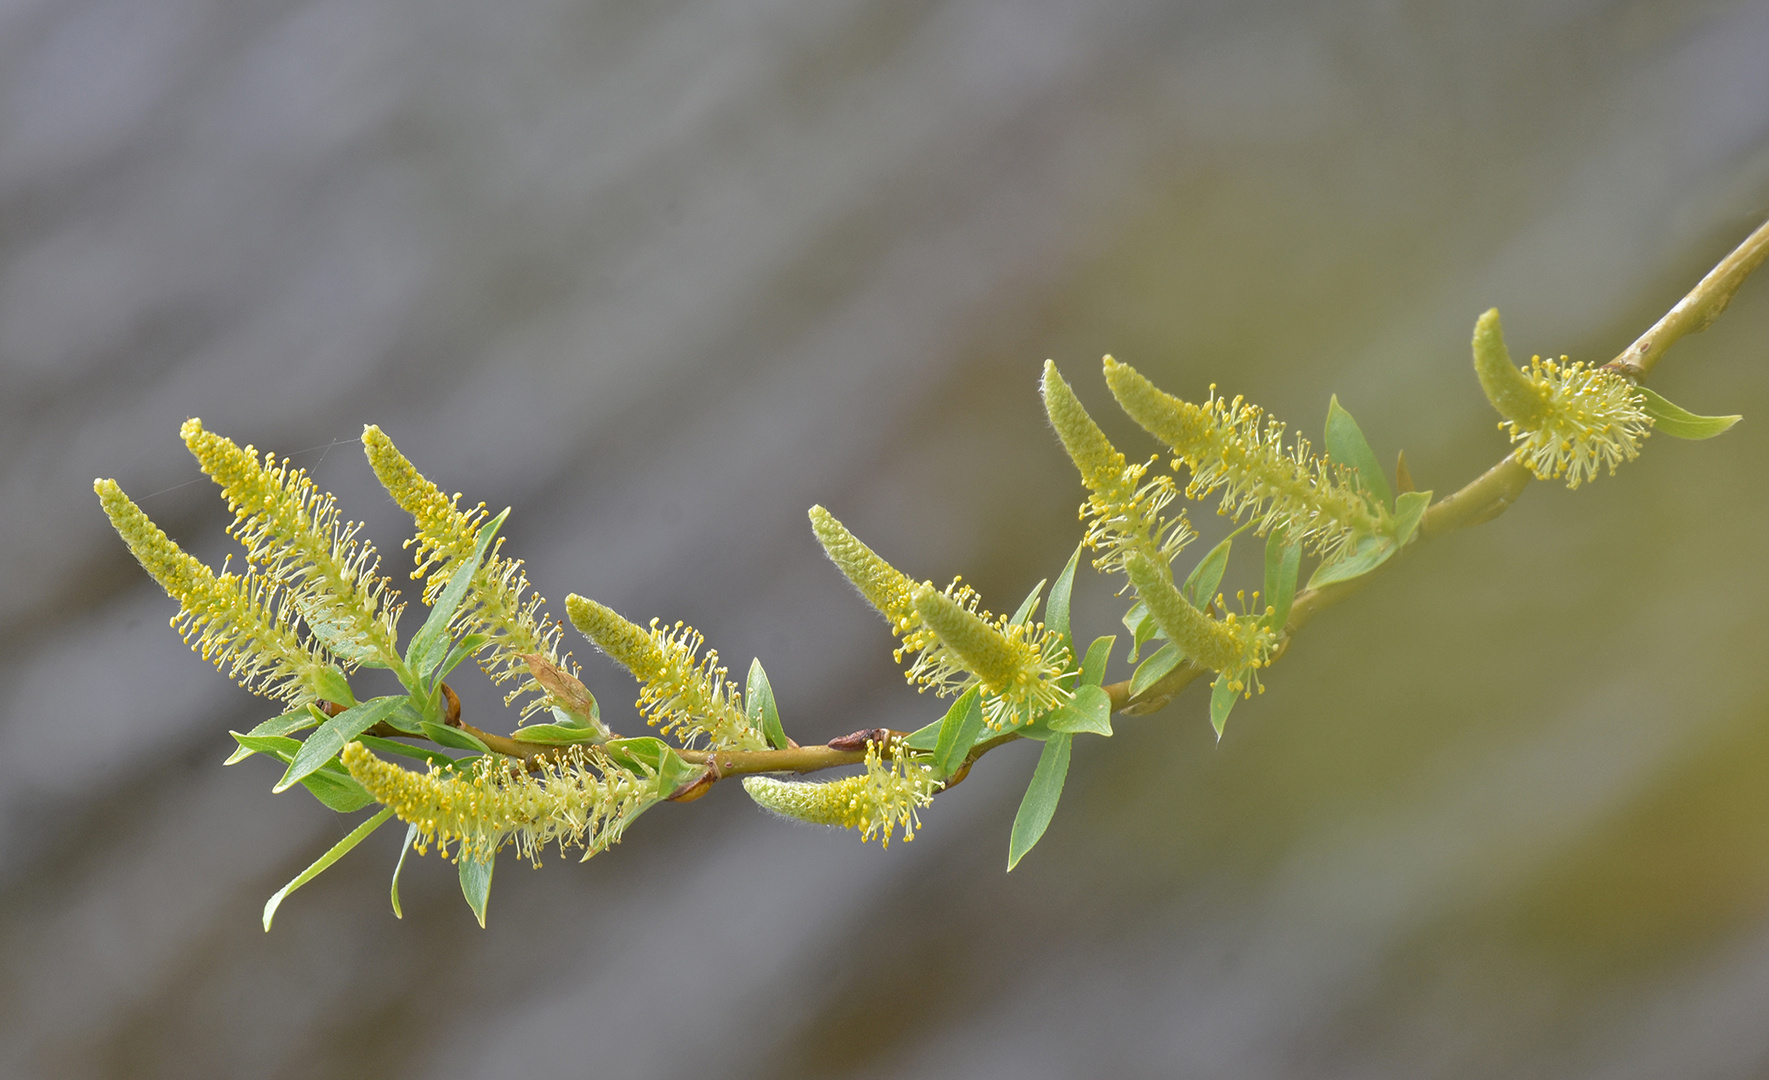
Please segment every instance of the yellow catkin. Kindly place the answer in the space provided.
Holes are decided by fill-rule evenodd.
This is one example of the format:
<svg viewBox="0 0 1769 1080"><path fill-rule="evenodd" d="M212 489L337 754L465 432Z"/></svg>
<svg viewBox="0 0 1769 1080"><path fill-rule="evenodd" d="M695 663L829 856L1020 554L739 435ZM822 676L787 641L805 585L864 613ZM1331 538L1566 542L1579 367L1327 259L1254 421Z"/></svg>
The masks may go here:
<svg viewBox="0 0 1769 1080"><path fill-rule="evenodd" d="M1138 552L1126 560L1126 571L1154 620L1185 655L1210 669L1230 676L1239 692L1246 684L1243 674L1253 672L1269 663L1269 653L1276 636L1255 618L1244 618L1231 612L1218 621L1190 604L1170 580L1165 569Z"/></svg>
<svg viewBox="0 0 1769 1080"><path fill-rule="evenodd" d="M921 585L912 596L917 614L945 648L924 650L910 677L945 694L959 691L974 678L982 687L985 718L991 728L1016 725L1071 699L1071 693L1059 683L1070 656L1059 634L1040 623L1008 624L1003 616L990 621L974 612L974 598L968 605L927 585Z"/></svg>
<svg viewBox="0 0 1769 1080"><path fill-rule="evenodd" d="M638 707L649 723L689 744L703 734L718 749L767 750L766 736L749 721L738 688L729 679L714 650L698 655L703 639L699 632L679 622L668 628L653 620L649 629L640 628L604 605L573 593L566 600L567 613L574 625L612 659L621 664L642 684Z"/></svg>
<svg viewBox="0 0 1769 1080"><path fill-rule="evenodd" d="M422 773L380 759L359 742L351 742L340 753L340 762L376 801L392 809L398 819L417 826L420 855L432 844L455 859L485 859L507 844L514 844L520 856L538 864L541 850L554 843L561 849L582 848L585 859L615 842L637 814L666 795L652 778L641 777L616 767L591 748L570 746L557 758L543 759L532 773L498 756L485 756L460 769L444 770L434 764Z"/></svg>
<svg viewBox="0 0 1769 1080"><path fill-rule="evenodd" d="M911 633L919 624L912 601L912 595L917 583L893 567L860 541L821 505L810 508L809 515L814 533L831 560L868 602L885 617L895 636L903 637Z"/></svg>
<svg viewBox="0 0 1769 1080"><path fill-rule="evenodd" d="M399 662L395 628L401 608L385 577L377 576L378 556L369 542L356 538L361 524L340 520L333 497L318 489L306 472L268 454L261 460L252 446L242 447L204 428L199 419L186 420L180 433L202 470L219 485L235 518L227 531L246 548L248 566L284 591L310 628L347 661Z"/></svg>
<svg viewBox="0 0 1769 1080"><path fill-rule="evenodd" d="M983 708L991 726L1018 724L1069 699L1070 693L1057 682L1069 657L1060 635L1037 624L1009 626L1005 618L977 612L979 598L973 589L956 579L943 592L901 573L865 545L819 505L809 512L813 529L832 561L861 593L883 615L902 644L892 655L901 663L908 657L907 681L946 697L977 681L985 688ZM926 617L930 610L946 620L943 634Z"/></svg>
<svg viewBox="0 0 1769 1080"><path fill-rule="evenodd" d="M1618 374L1579 362L1532 359L1530 366L1522 369L1511 362L1496 308L1479 317L1473 339L1474 364L1484 391L1503 419L1499 425L1518 446L1517 457L1540 480L1564 478L1571 489L1607 470L1611 475L1620 464L1638 458L1640 441L1650 433L1652 422L1633 383Z"/></svg>
<svg viewBox="0 0 1769 1080"><path fill-rule="evenodd" d="M518 678L517 686L506 695L506 705L525 694L535 694L522 708L524 718L552 700L532 676L523 656L537 653L576 678L580 668L560 650L561 626L545 615L545 599L531 591L521 561L499 556L503 538L498 538L475 571L469 598L454 622L459 634L484 633L490 639L476 661L496 683ZM479 531L489 517L482 504L467 511L458 508L459 494L449 497L418 471L382 430L370 424L363 433L364 452L374 472L397 505L413 518L417 530L407 546L416 548L413 579L428 575L423 598L433 603L461 561L474 553Z"/></svg>
<svg viewBox="0 0 1769 1080"><path fill-rule="evenodd" d="M1053 362L1046 361L1041 389L1049 420L1081 474L1089 495L1079 514L1089 525L1084 541L1089 548L1102 554L1094 562L1095 568L1106 571L1121 569L1127 552L1140 551L1167 564L1195 537L1182 510L1169 520L1161 512L1179 493L1171 477L1162 475L1145 483L1143 479L1152 461L1133 465L1113 446L1063 380Z"/></svg>
<svg viewBox="0 0 1769 1080"><path fill-rule="evenodd" d="M1312 456L1306 439L1298 438L1286 449L1284 426L1238 396L1230 401L1213 396L1199 405L1165 394L1132 368L1108 356L1103 359L1107 382L1121 406L1136 422L1169 446L1192 473L1185 494L1194 500L1222 490L1219 512L1238 521L1249 515L1262 535L1274 527L1283 527L1291 539L1331 560L1360 540L1391 529L1392 513L1356 486L1348 469Z"/></svg>
<svg viewBox="0 0 1769 1080"><path fill-rule="evenodd" d="M328 667L324 654L313 643L303 640L294 626L296 615L285 594L258 575L215 574L208 566L182 550L133 503L111 479L100 479L94 486L105 512L138 561L181 607L170 623L198 653L254 692L285 700L297 707L322 696L317 679Z"/></svg>
<svg viewBox="0 0 1769 1080"><path fill-rule="evenodd" d="M931 767L911 759L901 745L894 745L889 763L883 760L876 743L868 742L864 773L829 782L785 781L765 776L745 776L742 786L755 802L776 814L816 824L860 830L863 843L878 832L882 847L888 847L894 828L902 828L904 842L912 841L919 824L917 810L930 804L938 782Z"/></svg>

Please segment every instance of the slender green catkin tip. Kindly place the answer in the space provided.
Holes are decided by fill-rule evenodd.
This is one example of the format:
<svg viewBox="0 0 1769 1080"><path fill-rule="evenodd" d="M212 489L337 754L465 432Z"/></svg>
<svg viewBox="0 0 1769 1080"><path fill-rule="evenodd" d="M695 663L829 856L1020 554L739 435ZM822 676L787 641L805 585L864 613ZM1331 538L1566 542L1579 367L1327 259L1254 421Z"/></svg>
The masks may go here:
<svg viewBox="0 0 1769 1080"><path fill-rule="evenodd" d="M1472 341L1475 370L1486 396L1500 414L1521 427L1536 428L1544 418L1546 402L1540 389L1512 361L1505 343L1498 309L1493 308L1482 314L1477 321Z"/></svg>
<svg viewBox="0 0 1769 1080"><path fill-rule="evenodd" d="M1041 389L1048 418L1081 475L1084 484L1091 490L1101 490L1115 484L1121 479L1125 465L1125 458L1110 442L1079 401L1052 361L1047 360L1044 368Z"/></svg>
<svg viewBox="0 0 1769 1080"><path fill-rule="evenodd" d="M829 782L786 781L764 776L750 776L742 778L742 785L753 801L773 813L813 824L856 829L860 826L860 809L856 796L863 790L866 778L862 775Z"/></svg>
<svg viewBox="0 0 1769 1080"><path fill-rule="evenodd" d="M599 602L571 593L566 599L566 610L572 624L609 656L643 682L662 666L662 653L649 633Z"/></svg>
<svg viewBox="0 0 1769 1080"><path fill-rule="evenodd" d="M1161 567L1142 553L1132 553L1124 561L1126 573L1157 624L1185 655L1218 672L1238 669L1246 664L1235 634L1223 624L1211 619L1188 602Z"/></svg>
<svg viewBox="0 0 1769 1080"><path fill-rule="evenodd" d="M914 614L911 596L915 583L880 557L860 541L824 508L819 505L810 508L809 515L814 533L829 557L868 602L884 615L896 634L903 634L912 627Z"/></svg>
<svg viewBox="0 0 1769 1080"><path fill-rule="evenodd" d="M1120 407L1143 428L1184 456L1197 446L1208 430L1207 412L1200 407L1163 392L1133 368L1107 355L1103 360L1105 378Z"/></svg>
<svg viewBox="0 0 1769 1080"><path fill-rule="evenodd" d="M914 610L924 624L931 629L945 647L958 656L967 670L976 675L990 692L997 693L1020 682L1026 658L1025 650L1019 649L1002 633L950 597L924 583L913 592Z"/></svg>
<svg viewBox="0 0 1769 1080"><path fill-rule="evenodd" d="M938 780L930 766L910 759L902 745L893 745L889 760L885 760L876 743L868 742L865 763L866 773L829 782L786 781L754 775L743 779L743 787L755 803L772 812L811 823L860 830L863 843L876 832L881 835L881 846L888 847L893 831L901 827L905 842L912 840L919 823L917 810L930 804Z"/></svg>
<svg viewBox="0 0 1769 1080"><path fill-rule="evenodd" d="M109 520L143 567L175 598L180 594L174 589L188 572L187 567L192 560L135 504L123 492L113 479L96 479L94 489Z"/></svg>

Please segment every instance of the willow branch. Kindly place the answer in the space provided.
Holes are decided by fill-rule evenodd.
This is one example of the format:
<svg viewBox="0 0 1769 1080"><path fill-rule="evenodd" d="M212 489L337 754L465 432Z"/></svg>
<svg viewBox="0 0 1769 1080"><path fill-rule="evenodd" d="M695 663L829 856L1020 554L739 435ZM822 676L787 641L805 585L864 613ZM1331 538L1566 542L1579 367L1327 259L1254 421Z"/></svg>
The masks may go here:
<svg viewBox="0 0 1769 1080"><path fill-rule="evenodd" d="M1685 335L1702 332L1725 309L1746 277L1769 256L1769 220L1765 222L1718 264L1681 300L1644 334L1606 366L1638 382L1648 374L1669 347Z"/></svg>
<svg viewBox="0 0 1769 1080"><path fill-rule="evenodd" d="M1702 331L1723 311L1745 278L1769 257L1769 224L1768 220L1711 270L1686 296L1607 367L1640 382L1675 340ZM700 776L677 791L675 801L692 801L722 777L763 773L807 773L863 763L865 756L864 736L884 744L907 737L909 733L879 729L833 740L829 745L758 751L720 750L676 750L685 761L704 767ZM1421 542L1497 518L1514 503L1533 477L1527 468L1508 454L1481 476L1428 507L1415 538ZM1134 697L1128 680L1105 685L1113 713L1136 717L1160 710L1195 680L1214 672L1190 659ZM1392 565L1412 544L1395 558L1358 578L1300 592L1296 597L1272 660L1286 653L1297 632L1314 616L1362 589L1378 572ZM458 702L450 691L450 724L479 739L489 750L519 759L531 769L559 751L484 731L459 720ZM959 783L978 759L997 748L1027 736L1013 730L976 744L945 787Z"/></svg>

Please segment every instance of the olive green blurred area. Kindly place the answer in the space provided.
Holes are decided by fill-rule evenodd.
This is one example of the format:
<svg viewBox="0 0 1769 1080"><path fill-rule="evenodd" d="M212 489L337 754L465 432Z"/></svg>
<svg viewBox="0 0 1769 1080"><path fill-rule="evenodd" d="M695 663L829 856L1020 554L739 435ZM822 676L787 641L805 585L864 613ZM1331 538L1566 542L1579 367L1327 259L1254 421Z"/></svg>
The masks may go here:
<svg viewBox="0 0 1769 1080"><path fill-rule="evenodd" d="M1007 746L924 811L914 843L878 844L766 817L734 784L648 814L606 855L500 863L484 931L435 856L407 861L400 921L387 908L400 831L387 827L259 925L263 900L351 828L254 760L224 769L230 738L275 711L206 666L164 624L174 611L105 526L89 483L112 476L183 545L219 565L228 516L175 437L184 417L308 467L375 540L397 585L410 569L403 523L360 459L361 425L376 422L444 489L513 513L502 533L557 616L568 592L701 629L734 672L763 659L789 735L809 744L870 727L919 728L945 707L903 685L887 630L820 554L803 515L817 502L911 576L971 581L998 612L1059 571L1079 538L1080 483L1041 415L1036 379L1048 356L1127 455L1160 449L1114 407L1098 369L1108 351L1181 397L1243 394L1316 442L1335 393L1386 463L1403 450L1418 487L1449 493L1506 452L1468 361L1475 316L1499 306L1513 353L1607 361L1769 213L1769 3L826 3L60 2L0 6L0 712L0 1075L26 1077L1760 1077L1769 1064L1769 650L1764 649L1769 277L1749 281L1713 327L1674 346L1650 384L1691 411L1746 418L1709 443L1649 437L1640 459L1577 490L1538 482L1501 518L1419 547L1306 628L1216 740L1201 687L1076 748L1051 830L1010 875L1007 834L1037 750ZM1076 584L1077 636L1118 633L1110 679L1129 677L1119 584L1084 570ZM636 735L632 683L585 642L575 649L610 724ZM508 731L499 692L469 671L457 682L473 724ZM1232 528L1199 503L1182 571ZM1224 590L1258 588L1260 542L1241 539Z"/></svg>

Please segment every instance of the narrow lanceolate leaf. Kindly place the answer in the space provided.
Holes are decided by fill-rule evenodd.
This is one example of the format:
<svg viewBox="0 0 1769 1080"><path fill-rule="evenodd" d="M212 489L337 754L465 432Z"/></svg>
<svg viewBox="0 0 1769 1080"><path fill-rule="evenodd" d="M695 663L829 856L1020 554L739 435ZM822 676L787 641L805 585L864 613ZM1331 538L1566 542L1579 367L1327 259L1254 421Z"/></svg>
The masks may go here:
<svg viewBox="0 0 1769 1080"><path fill-rule="evenodd" d="M980 687L973 686L962 694L954 703L940 724L937 741L933 749L935 767L942 779L949 777L958 769L983 729L983 714L980 702Z"/></svg>
<svg viewBox="0 0 1769 1080"><path fill-rule="evenodd" d="M1385 476L1361 430L1350 414L1340 406L1335 395L1331 397L1325 431L1325 440L1329 459L1354 470L1356 484L1375 497L1382 506L1387 507L1393 504L1393 497Z"/></svg>
<svg viewBox="0 0 1769 1080"><path fill-rule="evenodd" d="M1077 655L1070 627L1070 613L1073 582L1082 549L1079 545L1051 588L1046 607L1046 626L1060 636L1064 646L1072 656Z"/></svg>
<svg viewBox="0 0 1769 1080"><path fill-rule="evenodd" d="M458 749L472 750L481 753L489 753L489 748L477 737L459 728L426 720L421 723L422 733L438 745Z"/></svg>
<svg viewBox="0 0 1769 1080"><path fill-rule="evenodd" d="M249 737L289 736L323 722L327 719L326 715L310 707L304 707L261 722L245 734ZM242 742L223 764L231 765L243 760L257 752Z"/></svg>
<svg viewBox="0 0 1769 1080"><path fill-rule="evenodd" d="M1249 526L1244 525L1213 548L1197 565L1188 576L1181 591L1196 609L1203 610L1208 606L1215 594L1225 571L1234 538Z"/></svg>
<svg viewBox="0 0 1769 1080"><path fill-rule="evenodd" d="M413 637L408 645L407 664L421 680L426 680L447 655L451 644L447 631L467 596L476 573L490 544L511 511L507 508L480 528L471 553L458 564L432 608L424 624Z"/></svg>
<svg viewBox="0 0 1769 1080"><path fill-rule="evenodd" d="M1653 421L1654 430L1680 439L1693 440L1707 439L1726 431L1741 419L1741 415L1719 416L1700 416L1685 410L1645 387L1636 387L1635 391L1642 400L1644 411Z"/></svg>
<svg viewBox="0 0 1769 1080"><path fill-rule="evenodd" d="M1186 658L1177 646L1169 642L1139 665L1134 672L1130 684L1130 693L1133 698L1142 693L1168 674Z"/></svg>
<svg viewBox="0 0 1769 1080"><path fill-rule="evenodd" d="M1111 648L1115 643L1115 635L1105 635L1097 638L1091 643L1079 668L1078 686L1098 686L1103 683Z"/></svg>
<svg viewBox="0 0 1769 1080"><path fill-rule="evenodd" d="M1039 841L1046 830L1058 803L1068 768L1072 735L1058 733L1046 740L1029 786L1016 815L1011 832L1008 871L1012 870L1023 857Z"/></svg>
<svg viewBox="0 0 1769 1080"><path fill-rule="evenodd" d="M1099 685L1084 685L1077 688L1071 701L1048 714L1047 724L1052 731L1069 735L1087 733L1109 737L1113 734L1110 722L1111 704L1109 695Z"/></svg>
<svg viewBox="0 0 1769 1080"><path fill-rule="evenodd" d="M384 808L355 829L299 874L290 882L270 897L265 906L263 917L264 929L269 932L274 915L280 904L288 895L321 873L356 846L393 815L391 808Z"/></svg>
<svg viewBox="0 0 1769 1080"><path fill-rule="evenodd" d="M1397 548L1402 547L1411 541L1418 528L1431 501L1432 490L1407 492L1397 497L1394 521L1394 537Z"/></svg>
<svg viewBox="0 0 1769 1080"><path fill-rule="evenodd" d="M547 723L526 725L512 732L510 737L519 742L541 745L565 745L583 743L596 743L603 740L595 729L583 726Z"/></svg>
<svg viewBox="0 0 1769 1080"><path fill-rule="evenodd" d="M1299 574L1301 551L1300 545L1287 543L1284 530L1274 529L1268 537L1265 554L1264 591L1267 604L1272 610L1265 623L1274 630L1281 630L1286 624L1293 601Z"/></svg>
<svg viewBox="0 0 1769 1080"><path fill-rule="evenodd" d="M272 789L279 794L336 757L345 744L390 715L407 699L403 696L389 696L372 699L332 717L305 741L283 777Z"/></svg>
<svg viewBox="0 0 1769 1080"><path fill-rule="evenodd" d="M788 741L781 723L771 685L759 659L753 659L747 676L744 699L746 714L752 727L758 728L762 731L770 746L776 749L787 749Z"/></svg>
<svg viewBox="0 0 1769 1080"><path fill-rule="evenodd" d="M1241 695L1236 690L1227 674L1223 674L1213 683L1210 704L1210 719L1218 740L1222 738L1228 715Z"/></svg>
<svg viewBox="0 0 1769 1080"><path fill-rule="evenodd" d="M495 863L495 855L488 855L482 858L461 857L458 861L459 880L462 892L482 929L486 927L486 911Z"/></svg>
<svg viewBox="0 0 1769 1080"><path fill-rule="evenodd" d="M392 876L390 890L390 899L393 912L397 918L403 918L399 894L399 878L407 855L419 838L419 829L416 824L408 825L408 830Z"/></svg>
<svg viewBox="0 0 1769 1080"><path fill-rule="evenodd" d="M1028 622L1031 618L1048 579L1042 579L1034 587L1008 621L1008 626Z"/></svg>
<svg viewBox="0 0 1769 1080"><path fill-rule="evenodd" d="M1132 648L1127 658L1129 663L1136 663L1141 647L1152 638L1165 635L1151 615L1146 604L1139 598L1122 618L1122 622L1132 634Z"/></svg>
<svg viewBox="0 0 1769 1080"><path fill-rule="evenodd" d="M300 784L327 808L339 813L351 813L375 801L366 790L347 773L338 762L330 762L301 779ZM239 744L241 753L266 755L286 764L292 761L303 745L299 741L283 736L255 736L229 732Z"/></svg>
<svg viewBox="0 0 1769 1080"><path fill-rule="evenodd" d="M1398 550L1393 540L1386 536L1365 537L1356 548L1339 559L1321 565L1311 576L1307 588L1313 589L1354 579L1368 573L1388 560Z"/></svg>

